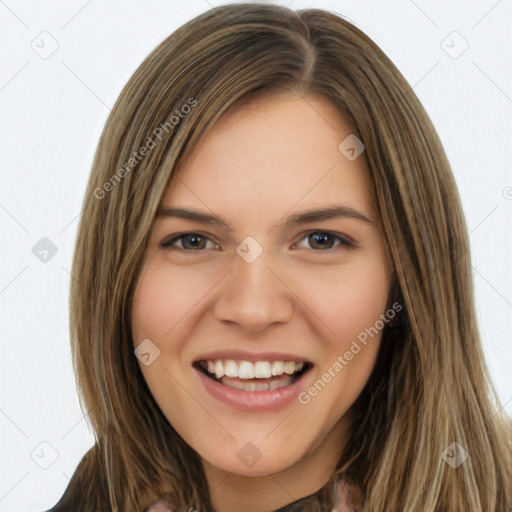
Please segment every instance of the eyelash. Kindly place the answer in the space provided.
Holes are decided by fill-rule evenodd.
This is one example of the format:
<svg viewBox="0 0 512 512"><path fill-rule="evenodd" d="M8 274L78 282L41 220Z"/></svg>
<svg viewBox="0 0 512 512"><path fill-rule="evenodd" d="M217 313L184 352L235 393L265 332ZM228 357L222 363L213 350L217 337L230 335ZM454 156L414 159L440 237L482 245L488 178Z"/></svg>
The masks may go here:
<svg viewBox="0 0 512 512"><path fill-rule="evenodd" d="M320 252L331 251L342 246L346 248L350 248L355 247L356 244L347 238L329 231L311 230L303 235L299 242L305 238L312 234L320 234L324 235L326 234L337 239L340 243L331 248L314 250L316 252ZM179 240L192 235L200 236L199 237L213 242L209 237L197 232L187 232L173 237L169 240L165 241L160 244L163 249L177 249L189 252L201 252L207 249L188 249L181 247L173 247L173 244Z"/></svg>

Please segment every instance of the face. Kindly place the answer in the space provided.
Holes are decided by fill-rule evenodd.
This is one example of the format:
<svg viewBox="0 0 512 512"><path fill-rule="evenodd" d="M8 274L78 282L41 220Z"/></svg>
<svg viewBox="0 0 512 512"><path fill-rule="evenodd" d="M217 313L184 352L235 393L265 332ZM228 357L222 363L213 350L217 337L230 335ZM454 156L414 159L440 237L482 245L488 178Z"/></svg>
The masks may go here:
<svg viewBox="0 0 512 512"><path fill-rule="evenodd" d="M135 293L132 315L133 342L145 355L138 364L153 396L175 431L201 456L203 463L238 475L261 476L295 467L321 450L338 455L349 410L366 383L374 365L387 312L392 270L371 190L363 153L351 160L338 147L351 133L332 105L319 97L274 96L245 105L224 115L204 138L173 178L154 224ZM171 209L184 209L219 218L216 222L171 215ZM340 216L296 217L306 212L340 207Z"/></svg>

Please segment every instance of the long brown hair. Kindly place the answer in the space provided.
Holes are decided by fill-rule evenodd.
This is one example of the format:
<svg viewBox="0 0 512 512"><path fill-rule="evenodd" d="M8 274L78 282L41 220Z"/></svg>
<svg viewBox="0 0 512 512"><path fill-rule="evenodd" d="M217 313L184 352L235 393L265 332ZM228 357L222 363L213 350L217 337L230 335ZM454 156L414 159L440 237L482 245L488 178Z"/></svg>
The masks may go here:
<svg viewBox="0 0 512 512"><path fill-rule="evenodd" d="M155 213L174 173L202 136L231 106L272 94L316 95L328 99L367 148L364 154L396 275L396 293L405 308L401 328L384 331L375 369L353 408L356 420L337 470L351 483L359 511L476 512L506 511L512 504L511 436L510 421L502 410L485 365L476 318L468 233L457 189L444 149L423 107L401 73L370 38L339 15L320 9L291 10L274 4L230 4L207 11L179 28L148 56L127 83L113 109L99 141L84 201L73 260L70 301L71 342L78 389L97 440L78 468L62 503L78 503L81 511L140 511L158 497L167 499L178 510L213 511L199 455L180 438L156 404L142 376L134 354L131 327L132 300ZM443 454L456 441L469 457L455 469L446 462ZM309 510L319 510L319 499L312 498Z"/></svg>

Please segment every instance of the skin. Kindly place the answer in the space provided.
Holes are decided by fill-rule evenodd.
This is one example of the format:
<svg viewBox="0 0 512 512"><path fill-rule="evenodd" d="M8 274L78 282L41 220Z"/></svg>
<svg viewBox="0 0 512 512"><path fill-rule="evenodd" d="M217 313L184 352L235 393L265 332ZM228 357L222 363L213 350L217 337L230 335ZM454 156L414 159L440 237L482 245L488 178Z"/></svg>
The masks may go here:
<svg viewBox="0 0 512 512"><path fill-rule="evenodd" d="M214 507L218 512L271 511L318 491L328 480L340 454L350 426L350 408L362 390L374 366L382 331L368 342L319 393L305 405L296 400L281 410L256 413L242 412L219 401L205 392L191 361L208 350L289 351L314 363L306 384L306 390L330 368L364 329L372 326L389 307L392 268L372 194L364 154L350 162L337 148L351 132L334 107L323 98L280 95L258 100L226 113L205 136L173 179L161 203L166 206L192 208L219 215L229 223L231 230L173 217L157 217L152 228L146 256L135 293L132 316L134 345L149 337L161 352L150 366L139 364L154 398L173 427L201 457ZM375 221L369 224L355 218L335 218L283 229L278 225L287 215L331 204L347 204ZM263 253L249 265L234 249L249 235L263 247ZM236 454L248 442L255 444L262 458L251 467L245 467ZM196 241L181 238L168 248L159 245L180 234L193 232L207 238ZM311 231L333 232L325 241L307 238ZM356 247L342 245L335 235L351 237Z"/></svg>

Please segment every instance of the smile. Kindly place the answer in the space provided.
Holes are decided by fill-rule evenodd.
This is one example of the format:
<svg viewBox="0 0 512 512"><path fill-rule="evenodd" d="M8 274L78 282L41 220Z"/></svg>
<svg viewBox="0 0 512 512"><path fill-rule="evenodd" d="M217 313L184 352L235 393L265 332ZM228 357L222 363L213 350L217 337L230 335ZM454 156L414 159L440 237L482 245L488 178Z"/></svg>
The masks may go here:
<svg viewBox="0 0 512 512"><path fill-rule="evenodd" d="M209 394L227 404L243 410L250 411L274 409L285 405L295 397L303 386L304 376L313 367L312 363L303 361L283 360L265 360L251 361L240 359L207 359L194 362L193 366L199 373L204 386Z"/></svg>

